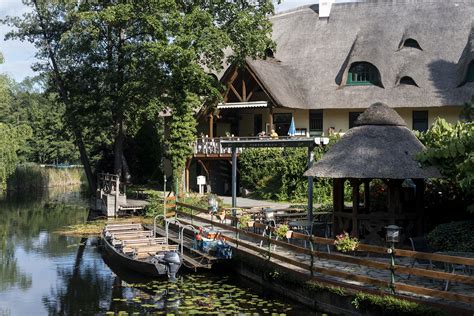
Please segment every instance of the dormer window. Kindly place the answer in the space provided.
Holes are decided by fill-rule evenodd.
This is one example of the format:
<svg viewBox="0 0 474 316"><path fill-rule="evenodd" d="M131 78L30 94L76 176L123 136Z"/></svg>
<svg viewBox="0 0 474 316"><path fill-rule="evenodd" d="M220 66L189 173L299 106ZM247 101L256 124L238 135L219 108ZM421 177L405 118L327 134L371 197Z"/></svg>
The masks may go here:
<svg viewBox="0 0 474 316"><path fill-rule="evenodd" d="M405 76L401 78L399 82L400 85L410 85L418 87L418 86L414 80L414 79L408 76Z"/></svg>
<svg viewBox="0 0 474 316"><path fill-rule="evenodd" d="M466 82L474 82L474 60L470 62L466 76Z"/></svg>
<svg viewBox="0 0 474 316"><path fill-rule="evenodd" d="M403 44L403 47L406 48L406 47L413 48L417 49L422 50L421 46L419 44L416 40L412 38L409 38L405 40Z"/></svg>
<svg viewBox="0 0 474 316"><path fill-rule="evenodd" d="M352 64L348 72L347 85L373 85L382 86L380 78L380 74L378 70L375 66L370 63L366 62L357 62Z"/></svg>

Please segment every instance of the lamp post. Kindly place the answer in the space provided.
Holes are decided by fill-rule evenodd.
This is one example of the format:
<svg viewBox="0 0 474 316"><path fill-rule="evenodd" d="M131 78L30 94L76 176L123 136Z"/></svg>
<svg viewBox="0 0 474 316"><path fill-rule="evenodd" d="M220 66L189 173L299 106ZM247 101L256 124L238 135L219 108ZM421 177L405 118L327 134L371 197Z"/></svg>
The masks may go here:
<svg viewBox="0 0 474 316"><path fill-rule="evenodd" d="M390 248L388 248L388 252L391 256L391 260L390 265L391 274L390 287L392 294L395 294L395 243L398 243L400 239L400 233L401 227L399 227L395 225L390 225L385 227L386 229L386 241L390 244Z"/></svg>

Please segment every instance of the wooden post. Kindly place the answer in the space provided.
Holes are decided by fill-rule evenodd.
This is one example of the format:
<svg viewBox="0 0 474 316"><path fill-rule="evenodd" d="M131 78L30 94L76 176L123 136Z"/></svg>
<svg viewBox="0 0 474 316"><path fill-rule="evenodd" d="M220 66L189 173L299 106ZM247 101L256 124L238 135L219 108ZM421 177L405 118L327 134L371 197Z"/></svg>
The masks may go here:
<svg viewBox="0 0 474 316"><path fill-rule="evenodd" d="M402 207L400 199L400 189L401 185L403 182L403 180L397 179L391 179L386 182L388 187L388 210L390 214L394 217L390 219L390 224L395 224L395 220L394 218L395 214L397 214L401 213L402 209Z"/></svg>
<svg viewBox="0 0 474 316"><path fill-rule="evenodd" d="M212 138L213 138L214 133L213 128L214 122L213 118L214 120L214 114L212 111L211 114L209 116L209 137Z"/></svg>
<svg viewBox="0 0 474 316"><path fill-rule="evenodd" d="M119 176L116 176L115 187L115 212L114 216L116 217L118 216L119 206L119 202L120 188L119 190L120 181Z"/></svg>
<svg viewBox="0 0 474 316"><path fill-rule="evenodd" d="M358 218L359 198L359 190L360 180L358 179L353 179L349 181L352 187L352 217L352 234L354 237L358 237Z"/></svg>
<svg viewBox="0 0 474 316"><path fill-rule="evenodd" d="M417 225L417 232L418 236L422 236L425 232L424 231L424 199L425 183L424 179L413 179L414 182L416 186L416 192L415 201L416 205Z"/></svg>
<svg viewBox="0 0 474 316"><path fill-rule="evenodd" d="M232 207L235 208L237 207L237 201L236 197L237 191L237 149L234 145L232 148Z"/></svg>
<svg viewBox="0 0 474 316"><path fill-rule="evenodd" d="M269 109L269 118L268 116L269 124L269 131L270 133L273 128L273 109L270 104Z"/></svg>
<svg viewBox="0 0 474 316"><path fill-rule="evenodd" d="M364 182L364 208L365 208L367 212L369 212L370 206L370 179L365 179Z"/></svg>
<svg viewBox="0 0 474 316"><path fill-rule="evenodd" d="M312 234L313 210L313 177L311 176L309 177L308 178L308 212L307 217L310 224L310 229ZM312 146L308 147L307 170L308 169L312 168L314 158L313 149L315 148Z"/></svg>
<svg viewBox="0 0 474 316"><path fill-rule="evenodd" d="M189 159L188 159L186 163L185 174L185 191L188 192L190 191L190 185L189 181L190 176L190 172L189 170L192 159L193 158Z"/></svg>
<svg viewBox="0 0 474 316"><path fill-rule="evenodd" d="M333 179L333 232L333 236L336 236L339 232L340 234L339 227L340 223L339 222L339 217L335 214L343 212L344 208L344 179Z"/></svg>

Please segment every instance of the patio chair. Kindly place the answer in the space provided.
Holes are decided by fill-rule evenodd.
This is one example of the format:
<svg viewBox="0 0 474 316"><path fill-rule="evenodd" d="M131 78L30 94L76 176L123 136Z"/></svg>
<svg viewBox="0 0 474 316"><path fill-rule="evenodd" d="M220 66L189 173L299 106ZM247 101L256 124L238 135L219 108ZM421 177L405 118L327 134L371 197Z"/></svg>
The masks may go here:
<svg viewBox="0 0 474 316"><path fill-rule="evenodd" d="M412 249L412 251L433 253L434 252L429 246L427 242L425 237L410 237L409 239L411 243ZM412 268L416 265L415 264L419 267L423 267L430 270L434 267L432 260L413 258L411 265L411 269ZM408 278L409 279L411 275L409 273Z"/></svg>

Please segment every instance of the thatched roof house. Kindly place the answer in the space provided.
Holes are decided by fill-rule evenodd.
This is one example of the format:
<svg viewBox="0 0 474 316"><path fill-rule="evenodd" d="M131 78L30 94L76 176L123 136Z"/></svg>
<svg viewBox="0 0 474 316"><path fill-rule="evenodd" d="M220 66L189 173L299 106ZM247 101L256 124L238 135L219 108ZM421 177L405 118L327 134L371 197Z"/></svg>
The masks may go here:
<svg viewBox="0 0 474 316"><path fill-rule="evenodd" d="M420 179L441 177L439 172L435 167L424 168L413 158L416 154L422 151L424 147L411 130L409 130L401 117L392 109L381 103L376 103L371 106L363 113L359 117L356 122L356 126L343 135L341 139L310 169L305 172L305 176L333 178L380 179Z"/></svg>
<svg viewBox="0 0 474 316"><path fill-rule="evenodd" d="M474 93L474 82L465 80L469 68L474 59L474 1L417 0L379 1L353 3L334 3L329 18L320 18L318 5L310 5L276 15L271 18L273 26L273 38L278 46L273 57L262 60L247 60L247 64L272 96L276 106L301 109L362 108L377 101L383 102L393 108L414 107L435 107L462 104L471 100ZM356 63L368 63L374 66L379 76L377 84L371 85L348 86L349 69Z"/></svg>

